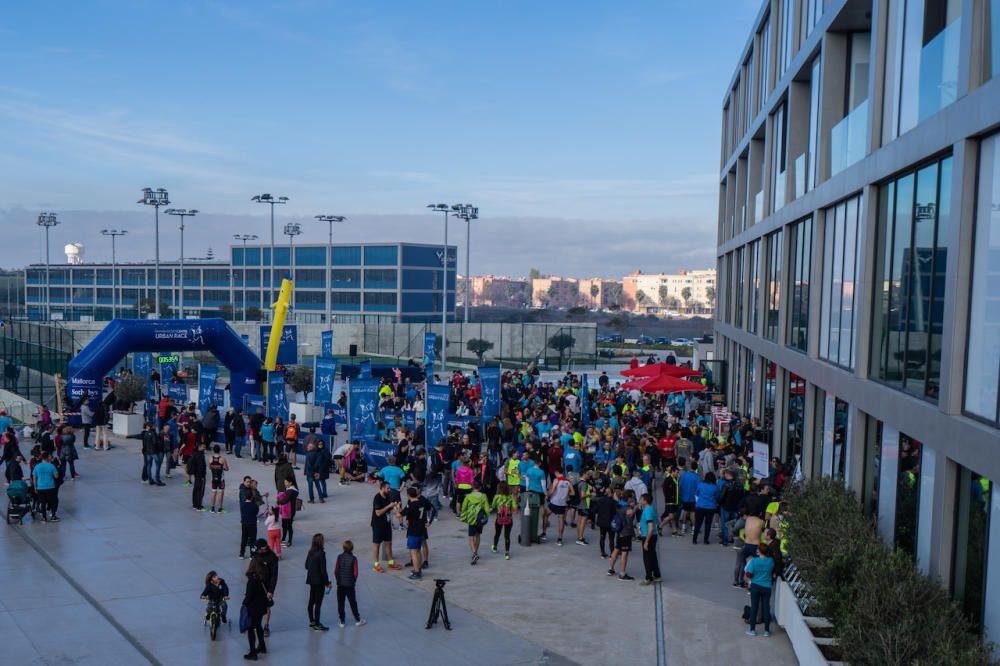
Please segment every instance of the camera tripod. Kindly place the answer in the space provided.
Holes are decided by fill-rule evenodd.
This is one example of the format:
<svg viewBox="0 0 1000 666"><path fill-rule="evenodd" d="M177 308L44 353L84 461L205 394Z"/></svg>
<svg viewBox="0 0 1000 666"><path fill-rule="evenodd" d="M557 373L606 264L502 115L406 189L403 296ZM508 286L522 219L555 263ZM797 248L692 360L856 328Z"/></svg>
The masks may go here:
<svg viewBox="0 0 1000 666"><path fill-rule="evenodd" d="M447 579L435 579L436 586L426 627L429 631L440 617L446 630L452 630L448 616L445 598L444 589Z"/></svg>

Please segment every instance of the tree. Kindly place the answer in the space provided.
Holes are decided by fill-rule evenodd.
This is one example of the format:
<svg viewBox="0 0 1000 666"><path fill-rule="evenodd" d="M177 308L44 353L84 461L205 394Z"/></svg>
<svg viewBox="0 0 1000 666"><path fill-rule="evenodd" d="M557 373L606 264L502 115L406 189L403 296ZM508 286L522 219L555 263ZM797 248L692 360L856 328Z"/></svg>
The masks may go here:
<svg viewBox="0 0 1000 666"><path fill-rule="evenodd" d="M152 297L144 297L137 300L134 307L139 318L146 318L147 314L155 313L156 309L156 300ZM161 300L160 305L160 317L169 317L170 307L167 303Z"/></svg>
<svg viewBox="0 0 1000 666"><path fill-rule="evenodd" d="M560 368L562 367L563 358L565 350L572 348L575 344L575 338L571 335L567 333L558 333L549 338L548 343L548 347L559 352Z"/></svg>
<svg viewBox="0 0 1000 666"><path fill-rule="evenodd" d="M314 377L312 367L304 365L299 365L294 367L288 378L288 385L297 393L302 393L306 401L314 387Z"/></svg>
<svg viewBox="0 0 1000 666"><path fill-rule="evenodd" d="M692 295L692 291L690 287L684 287L681 292L681 296L685 303L686 304L690 300Z"/></svg>
<svg viewBox="0 0 1000 666"><path fill-rule="evenodd" d="M147 380L143 377L135 374L125 375L116 385L114 392L117 399L129 405L129 413L133 412L135 403L146 398L147 390Z"/></svg>
<svg viewBox="0 0 1000 666"><path fill-rule="evenodd" d="M484 356L486 352L494 348L494 343L485 339L473 338L468 341L466 346L468 350L476 355L480 364L484 363Z"/></svg>
<svg viewBox="0 0 1000 666"><path fill-rule="evenodd" d="M530 268L528 275L529 279L533 280L543 277L542 273L536 268Z"/></svg>
<svg viewBox="0 0 1000 666"><path fill-rule="evenodd" d="M605 302L609 302L613 305L621 306L623 294L623 285L619 282L611 282L606 285L604 289L604 298Z"/></svg>
<svg viewBox="0 0 1000 666"><path fill-rule="evenodd" d="M658 289L659 303L660 301L661 306L667 307L669 298L669 288L665 285L660 285Z"/></svg>
<svg viewBox="0 0 1000 666"><path fill-rule="evenodd" d="M707 286L705 292L706 292L706 296L710 304L714 303L716 295L716 291L714 286Z"/></svg>
<svg viewBox="0 0 1000 666"><path fill-rule="evenodd" d="M262 321L262 312L258 307L254 306L249 306L245 311L246 319L252 321Z"/></svg>
<svg viewBox="0 0 1000 666"><path fill-rule="evenodd" d="M647 300L647 296L643 290L638 290L636 293L636 299L639 304L643 304Z"/></svg>
<svg viewBox="0 0 1000 666"><path fill-rule="evenodd" d="M235 311L233 305L229 303L225 303L218 308L221 317L226 320L232 321L234 318L234 313Z"/></svg>
<svg viewBox="0 0 1000 666"><path fill-rule="evenodd" d="M593 307L597 307L597 298L600 292L600 289L597 284L592 284L590 288L591 301Z"/></svg>

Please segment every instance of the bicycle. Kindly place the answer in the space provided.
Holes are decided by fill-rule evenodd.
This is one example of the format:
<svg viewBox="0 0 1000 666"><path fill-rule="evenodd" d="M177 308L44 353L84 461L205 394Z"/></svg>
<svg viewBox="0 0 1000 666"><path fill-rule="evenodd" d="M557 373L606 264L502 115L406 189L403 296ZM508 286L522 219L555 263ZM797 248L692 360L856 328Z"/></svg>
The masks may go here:
<svg viewBox="0 0 1000 666"><path fill-rule="evenodd" d="M209 601L205 613L204 625L209 627L211 640L216 640L218 629L222 622L222 616L220 604L214 601ZM231 629L231 622L227 619L226 624Z"/></svg>

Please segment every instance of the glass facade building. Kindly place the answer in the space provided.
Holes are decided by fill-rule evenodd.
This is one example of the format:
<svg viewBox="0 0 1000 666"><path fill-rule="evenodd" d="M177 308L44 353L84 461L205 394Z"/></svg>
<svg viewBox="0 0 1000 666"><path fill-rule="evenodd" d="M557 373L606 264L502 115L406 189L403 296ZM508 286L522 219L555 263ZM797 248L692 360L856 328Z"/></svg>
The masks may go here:
<svg viewBox="0 0 1000 666"><path fill-rule="evenodd" d="M184 316L220 316L241 320L245 309L249 319L267 318L282 279L294 275L292 311L297 322L324 323L330 311L334 323L375 322L440 322L444 273L441 260L442 246L400 243L352 245L301 245L294 247L294 258L288 247L274 247L274 274L271 289L271 247L261 245L231 246L229 262L187 261L184 267L182 296L179 262L160 262L160 287L161 317L177 317L183 305ZM145 317L155 303L154 264L118 263L116 276L110 264L53 265L49 267L49 285L45 284L45 265L31 265L26 269L25 292L26 314L31 319L45 319L48 301L53 317L68 320L110 320L113 305L117 305L117 316L125 318ZM450 245L447 278L449 319L454 319L456 247Z"/></svg>
<svg viewBox="0 0 1000 666"><path fill-rule="evenodd" d="M756 438L769 444L771 454L799 467L805 476L831 476L851 487L887 542L914 558L922 570L946 586L989 641L1000 641L1000 496L991 480L1000 478L1000 60L1000 1L990 0L764 0L725 91L719 187L716 357L725 361L725 393L730 410L759 419ZM753 109L752 118L734 118L738 109ZM754 100L735 97L748 89Z"/></svg>

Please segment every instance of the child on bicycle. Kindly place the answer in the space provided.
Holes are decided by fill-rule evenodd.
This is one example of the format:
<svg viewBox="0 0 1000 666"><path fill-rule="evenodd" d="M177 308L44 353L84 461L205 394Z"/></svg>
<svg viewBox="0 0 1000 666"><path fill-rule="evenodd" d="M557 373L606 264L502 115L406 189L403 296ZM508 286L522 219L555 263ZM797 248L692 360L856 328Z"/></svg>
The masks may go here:
<svg viewBox="0 0 1000 666"><path fill-rule="evenodd" d="M205 579L205 587L200 598L209 602L206 612L206 619L212 607L215 606L219 611L222 623L227 623L227 603L229 596L229 589L224 579L219 576L216 571L213 570L208 572Z"/></svg>

